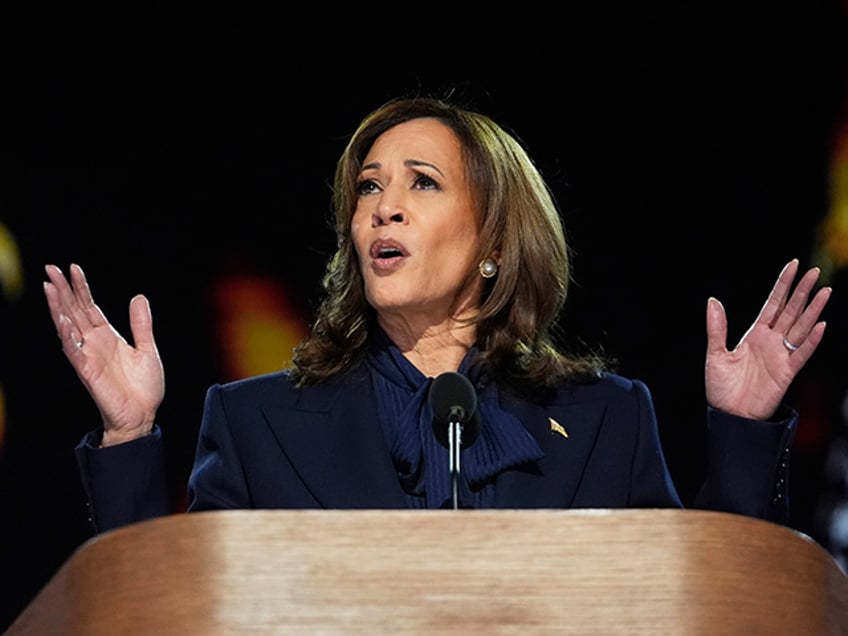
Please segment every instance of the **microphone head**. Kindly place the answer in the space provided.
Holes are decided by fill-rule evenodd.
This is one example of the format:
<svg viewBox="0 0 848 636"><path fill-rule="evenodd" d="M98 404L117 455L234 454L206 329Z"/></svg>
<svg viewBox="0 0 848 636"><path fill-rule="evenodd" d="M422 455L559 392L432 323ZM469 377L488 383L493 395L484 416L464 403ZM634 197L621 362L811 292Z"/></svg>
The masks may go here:
<svg viewBox="0 0 848 636"><path fill-rule="evenodd" d="M451 423L456 423L462 426L462 447L465 448L475 441L480 431L481 424L479 414L476 410L477 402L476 392L470 381L464 376L456 372L445 372L434 378L431 384L428 399L434 415L433 428L438 441L444 446L448 447L448 428Z"/></svg>

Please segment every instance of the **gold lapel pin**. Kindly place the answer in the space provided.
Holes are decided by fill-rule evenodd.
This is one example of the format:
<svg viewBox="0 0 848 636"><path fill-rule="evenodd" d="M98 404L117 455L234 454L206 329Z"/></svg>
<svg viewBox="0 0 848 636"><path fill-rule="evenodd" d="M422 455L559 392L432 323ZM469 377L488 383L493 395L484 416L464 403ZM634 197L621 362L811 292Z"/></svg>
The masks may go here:
<svg viewBox="0 0 848 636"><path fill-rule="evenodd" d="M550 427L551 433L557 433L561 435L566 438L570 437L569 436L564 427L555 420L550 417L548 419Z"/></svg>

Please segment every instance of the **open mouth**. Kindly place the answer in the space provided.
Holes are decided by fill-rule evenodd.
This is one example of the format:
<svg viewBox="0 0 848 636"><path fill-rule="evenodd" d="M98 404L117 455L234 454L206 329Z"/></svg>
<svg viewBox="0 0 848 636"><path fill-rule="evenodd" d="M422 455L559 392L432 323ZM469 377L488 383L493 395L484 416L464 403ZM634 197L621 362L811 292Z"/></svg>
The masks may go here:
<svg viewBox="0 0 848 636"><path fill-rule="evenodd" d="M401 265L409 255L408 251L404 247L401 243L387 238L376 240L371 246L369 253L372 260L372 269L388 273Z"/></svg>
<svg viewBox="0 0 848 636"><path fill-rule="evenodd" d="M400 249L391 247L379 249L376 257L379 259L389 259L393 258L402 257L403 255Z"/></svg>
<svg viewBox="0 0 848 636"><path fill-rule="evenodd" d="M370 251L370 256L375 260L388 260L401 258L409 255L407 251L402 244L391 239L384 238L376 240L371 246Z"/></svg>

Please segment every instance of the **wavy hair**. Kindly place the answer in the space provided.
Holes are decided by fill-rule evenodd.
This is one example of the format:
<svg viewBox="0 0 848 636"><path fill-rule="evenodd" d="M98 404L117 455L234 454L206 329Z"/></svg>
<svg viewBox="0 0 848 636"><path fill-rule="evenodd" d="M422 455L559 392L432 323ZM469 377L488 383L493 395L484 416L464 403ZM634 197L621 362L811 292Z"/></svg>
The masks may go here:
<svg viewBox="0 0 848 636"><path fill-rule="evenodd" d="M338 248L330 260L322 282L324 294L309 335L294 351L292 374L297 384L304 385L327 380L351 369L366 351L369 329L374 329L374 311L367 302L357 256L351 237L351 222L357 203L357 186L362 163L377 137L395 125L418 118L433 118L447 125L459 139L468 176L482 217L478 261L493 253L500 253L497 277L487 280L479 312L473 319L477 324L478 364L492 379L529 394L563 380L598 377L605 364L600 355L567 355L556 345L554 336L571 277L569 250L557 205L544 179L519 141L490 118L431 96L393 99L368 115L358 126L337 163L332 199ZM467 284L480 274L475 268L468 273Z"/></svg>

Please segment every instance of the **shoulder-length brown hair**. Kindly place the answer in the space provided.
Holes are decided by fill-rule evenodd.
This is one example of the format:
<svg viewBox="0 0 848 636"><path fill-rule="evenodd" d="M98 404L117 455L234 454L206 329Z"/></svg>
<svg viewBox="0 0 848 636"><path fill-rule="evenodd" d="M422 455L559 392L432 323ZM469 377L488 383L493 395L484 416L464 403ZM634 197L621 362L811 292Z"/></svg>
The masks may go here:
<svg viewBox="0 0 848 636"><path fill-rule="evenodd" d="M338 248L329 263L323 282L324 296L309 336L294 351L292 375L300 385L324 381L352 368L365 352L369 328L373 328L373 310L367 302L358 260L351 238L351 220L357 205L357 186L362 163L375 140L393 126L417 118L435 118L451 128L459 139L468 175L482 217L478 261L498 252L499 269L496 277L489 279L478 315L474 319L477 323L478 362L495 381L530 394L559 380L598 375L604 365L598 356L567 356L553 342L557 319L566 299L571 273L568 247L557 206L545 181L520 143L489 117L432 97L397 98L374 111L360 123L336 166L333 201ZM480 273L475 269L468 273L468 285Z"/></svg>

